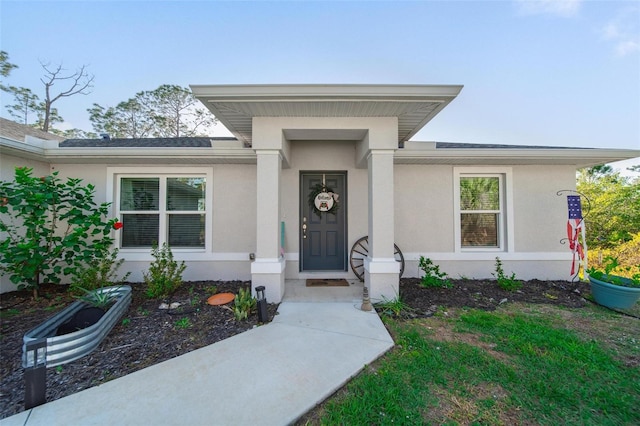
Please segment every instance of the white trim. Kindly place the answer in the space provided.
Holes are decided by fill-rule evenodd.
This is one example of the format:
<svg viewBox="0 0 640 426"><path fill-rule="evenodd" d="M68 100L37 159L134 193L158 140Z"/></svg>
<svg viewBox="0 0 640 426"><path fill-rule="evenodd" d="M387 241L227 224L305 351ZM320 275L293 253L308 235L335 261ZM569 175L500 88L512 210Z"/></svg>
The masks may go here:
<svg viewBox="0 0 640 426"><path fill-rule="evenodd" d="M258 259L251 263L251 274L281 274L284 272L286 265L286 261L282 258L268 258L266 259Z"/></svg>
<svg viewBox="0 0 640 426"><path fill-rule="evenodd" d="M393 258L368 258L368 257L364 259L364 270L370 273L375 274L382 274L393 273L398 274L400 270L400 266L398 262Z"/></svg>
<svg viewBox="0 0 640 426"><path fill-rule="evenodd" d="M106 201L111 203L109 214L119 216L120 210L116 195L120 190L119 177L158 177L165 178L165 185L167 177L205 177L206 181L205 194L205 211L200 213L205 213L205 239L204 248L177 248L172 250L176 258L180 254L189 253L189 257L184 260L198 259L200 254L210 253L213 248L213 231L212 227L213 221L213 169L209 167L161 167L153 166L147 167L139 166L137 167L107 167L106 192ZM149 256L140 256L140 260L152 260L148 248L120 248L121 240L119 232L114 232L114 243L121 253L126 254L126 260L132 260L144 251ZM166 229L164 217L160 213L159 229ZM162 201L163 187L161 178L160 198ZM164 242L161 235L159 243Z"/></svg>
<svg viewBox="0 0 640 426"><path fill-rule="evenodd" d="M434 261L494 261L497 256L502 260L517 261L570 261L572 258L570 251L556 252L472 252L465 251L457 253L451 252L402 253L406 262L418 262L421 255Z"/></svg>
<svg viewBox="0 0 640 426"><path fill-rule="evenodd" d="M181 261L195 261L218 262L250 262L250 253L236 252L238 253L208 253L201 249L199 252L194 250L186 249L172 249L172 252L176 260ZM118 255L118 259L125 259L125 261L153 261L154 259L151 255L149 249L121 249Z"/></svg>
<svg viewBox="0 0 640 426"><path fill-rule="evenodd" d="M511 167L504 167L489 166L485 167L453 167L454 221L454 249L456 253L466 253L470 252L479 253L489 253L494 256L498 253L511 253L515 251L515 243L513 193L513 176ZM460 179L462 175L477 176L485 175L491 177L499 177L500 181L500 195L501 213L499 217L499 227L498 232L499 246L494 248L472 247L461 247L461 241L460 198Z"/></svg>

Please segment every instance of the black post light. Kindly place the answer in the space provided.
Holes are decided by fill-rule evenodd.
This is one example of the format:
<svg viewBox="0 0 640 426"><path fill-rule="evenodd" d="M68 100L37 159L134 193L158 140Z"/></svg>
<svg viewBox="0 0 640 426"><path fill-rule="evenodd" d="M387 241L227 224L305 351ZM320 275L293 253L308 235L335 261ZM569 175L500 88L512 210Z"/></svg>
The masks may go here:
<svg viewBox="0 0 640 426"><path fill-rule="evenodd" d="M259 321L263 323L268 322L269 318L267 308L267 303L264 292L265 292L265 286L258 286L255 288L257 299L257 309L258 317Z"/></svg>
<svg viewBox="0 0 640 426"><path fill-rule="evenodd" d="M46 400L46 338L32 340L26 344L26 356L28 367L24 368L25 388L25 410L44 404Z"/></svg>

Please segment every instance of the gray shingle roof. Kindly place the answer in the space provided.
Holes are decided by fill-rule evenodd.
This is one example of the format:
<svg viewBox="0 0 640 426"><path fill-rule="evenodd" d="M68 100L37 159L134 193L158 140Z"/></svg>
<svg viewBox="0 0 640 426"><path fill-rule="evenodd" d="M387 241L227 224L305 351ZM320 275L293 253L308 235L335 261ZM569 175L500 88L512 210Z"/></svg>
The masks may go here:
<svg viewBox="0 0 640 426"><path fill-rule="evenodd" d="M436 149L576 149L569 147L545 146L523 145L515 145L493 144L469 143L445 142L436 142Z"/></svg>
<svg viewBox="0 0 640 426"><path fill-rule="evenodd" d="M64 138L54 134L42 131L27 125L22 124L0 117L0 136L20 142L24 142L26 136L29 136L45 140L53 140L62 141Z"/></svg>
<svg viewBox="0 0 640 426"><path fill-rule="evenodd" d="M124 147L143 148L210 148L216 140L236 140L235 138L229 137L174 137L172 138L135 138L89 139L69 139L59 144L60 148L83 148L87 147L104 148L120 148Z"/></svg>

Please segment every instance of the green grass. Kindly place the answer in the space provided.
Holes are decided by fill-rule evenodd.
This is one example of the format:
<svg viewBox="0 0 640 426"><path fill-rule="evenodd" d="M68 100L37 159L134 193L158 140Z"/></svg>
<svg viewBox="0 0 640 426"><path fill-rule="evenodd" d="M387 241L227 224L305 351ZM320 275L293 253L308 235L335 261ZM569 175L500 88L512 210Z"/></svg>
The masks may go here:
<svg viewBox="0 0 640 426"><path fill-rule="evenodd" d="M470 310L444 318L432 318L408 322L386 319L396 341L396 348L353 380L310 419L308 423L361 425L376 424L504 424L623 425L640 424L640 369L637 365L640 354L639 346L623 347L623 355L636 360L636 366L624 366L618 348L600 343L594 336L570 329L554 314L503 310L496 312ZM584 314L575 314L576 319L585 319ZM637 321L627 332L638 327ZM559 312L563 315L574 315L570 312Z"/></svg>

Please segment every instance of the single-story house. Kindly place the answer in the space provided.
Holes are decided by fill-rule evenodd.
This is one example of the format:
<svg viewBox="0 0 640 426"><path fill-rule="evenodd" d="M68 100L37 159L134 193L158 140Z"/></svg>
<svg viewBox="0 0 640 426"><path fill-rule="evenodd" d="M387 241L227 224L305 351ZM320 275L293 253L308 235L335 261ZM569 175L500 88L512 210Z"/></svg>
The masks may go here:
<svg viewBox="0 0 640 426"><path fill-rule="evenodd" d="M491 278L498 256L507 271L522 279L568 279L572 257L566 244L567 202L557 191L575 189L576 169L640 156L639 150L568 148L411 141L412 137L460 94L460 85L193 85L193 93L236 137L65 140L43 137L18 140L4 134L0 141L0 178L12 179L14 166L29 166L42 175L57 170L61 177L77 177L95 185L97 202L112 202L112 214L125 224L113 237L125 261L121 272L132 271L131 280L140 280L151 259L150 249L153 242L169 243L177 259L186 261L185 280L250 279L254 288L263 284L268 301L281 301L286 279L363 277L373 299L395 298L399 291L398 248L404 257L404 276L419 277L418 259L426 256L452 277ZM351 248L363 236L368 236L367 244ZM2 289L9 288L5 276Z"/></svg>

